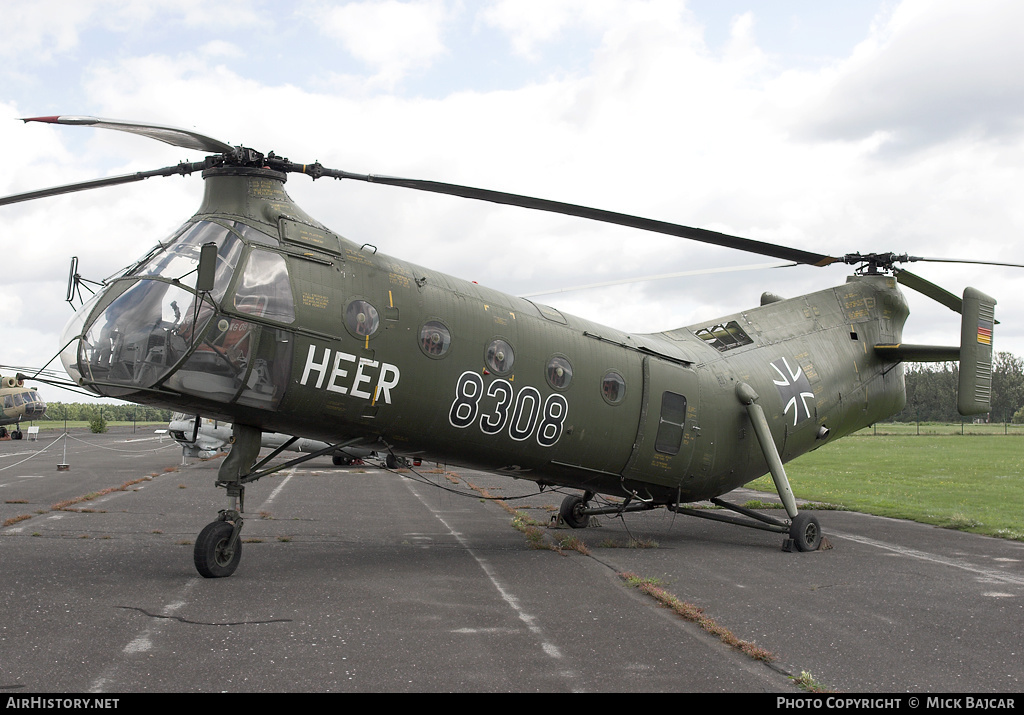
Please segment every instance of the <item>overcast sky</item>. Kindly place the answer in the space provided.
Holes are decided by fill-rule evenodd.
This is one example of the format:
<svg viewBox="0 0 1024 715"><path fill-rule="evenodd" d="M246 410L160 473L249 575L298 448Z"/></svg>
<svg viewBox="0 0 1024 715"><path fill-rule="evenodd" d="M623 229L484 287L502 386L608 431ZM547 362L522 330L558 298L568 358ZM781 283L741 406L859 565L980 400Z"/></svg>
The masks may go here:
<svg viewBox="0 0 1024 715"><path fill-rule="evenodd" d="M1023 263L1024 108L1024 4L1016 0L756 0L433 0L376 2L153 0L39 0L5 4L0 59L0 144L7 169L0 173L0 195L202 159L203 155L119 132L20 123L18 117L58 114L94 115L186 127L228 142L334 168L467 184L567 201L770 241L830 255L878 251ZM770 259L581 220L392 188L292 175L286 190L312 215L340 234L388 254L515 294L670 272L765 263ZM0 207L0 363L39 366L54 356L71 308L63 301L70 257L79 256L81 275L99 280L129 263L195 213L202 195L201 178L167 178ZM700 322L757 305L765 289L789 297L845 282L849 266L745 271L550 295L536 300L623 329L648 333ZM998 299L995 347L1024 357L1024 300L1020 269L917 263L910 270L958 294L971 284ZM956 344L959 316L907 290L912 312L904 335L906 342ZM50 399L82 399L44 387Z"/></svg>

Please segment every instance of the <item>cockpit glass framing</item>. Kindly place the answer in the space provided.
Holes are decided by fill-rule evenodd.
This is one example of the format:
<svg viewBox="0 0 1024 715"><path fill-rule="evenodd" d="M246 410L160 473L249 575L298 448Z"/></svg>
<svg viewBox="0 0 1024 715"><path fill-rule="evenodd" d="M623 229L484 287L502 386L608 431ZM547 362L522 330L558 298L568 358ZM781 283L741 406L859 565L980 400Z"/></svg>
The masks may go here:
<svg viewBox="0 0 1024 715"><path fill-rule="evenodd" d="M210 294L216 302L223 298L243 248L244 244L233 231L218 223L200 220L171 241L136 272L137 276L161 276L191 288L195 287L200 252L203 245L212 242L218 246L217 263L214 287Z"/></svg>
<svg viewBox="0 0 1024 715"><path fill-rule="evenodd" d="M222 402L234 401L259 408L276 409L286 389L294 336L290 332L253 322L258 319L287 323L295 321L294 304L285 257L276 251L280 241L256 228L239 223L202 220L186 224L83 306L65 328L61 358L71 376L100 394L119 398L140 390L170 389ZM214 286L209 294L197 294L195 288L201 248L211 242L218 247ZM241 316L220 313L221 301L230 304Z"/></svg>
<svg viewBox="0 0 1024 715"><path fill-rule="evenodd" d="M77 363L89 381L100 383L113 383L136 388L153 386L165 377L190 349L193 332L203 329L212 312L208 305L197 307L195 293L179 285L162 280L151 279L136 282L110 303L95 320L80 340ZM118 396L109 390L103 390L106 395Z"/></svg>
<svg viewBox="0 0 1024 715"><path fill-rule="evenodd" d="M291 362L293 339L291 333L223 314L217 316L185 363L167 379L166 386L177 391L225 403L236 401L242 404L271 410L277 408L287 386L288 371Z"/></svg>

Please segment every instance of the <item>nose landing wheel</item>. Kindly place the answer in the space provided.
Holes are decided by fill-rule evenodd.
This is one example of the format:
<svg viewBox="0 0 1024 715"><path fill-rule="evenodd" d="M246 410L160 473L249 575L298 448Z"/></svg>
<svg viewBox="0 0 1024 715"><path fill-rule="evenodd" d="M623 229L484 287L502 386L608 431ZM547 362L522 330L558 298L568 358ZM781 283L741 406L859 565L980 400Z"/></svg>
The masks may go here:
<svg viewBox="0 0 1024 715"><path fill-rule="evenodd" d="M218 578L230 576L235 570L240 562L242 545L239 535L242 524L241 518L236 514L234 519L226 518L211 522L200 533L195 543L194 552L194 563L201 576L208 578Z"/></svg>

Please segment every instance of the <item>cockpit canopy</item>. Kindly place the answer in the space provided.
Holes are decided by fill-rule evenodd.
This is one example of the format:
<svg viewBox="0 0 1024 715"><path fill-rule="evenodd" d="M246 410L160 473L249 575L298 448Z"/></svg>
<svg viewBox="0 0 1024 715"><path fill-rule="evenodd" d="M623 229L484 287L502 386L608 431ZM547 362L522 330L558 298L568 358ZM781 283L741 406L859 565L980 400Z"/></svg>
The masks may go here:
<svg viewBox="0 0 1024 715"><path fill-rule="evenodd" d="M187 223L167 240L154 248L82 307L64 330L62 360L73 379L101 394L120 398L140 390L167 389L226 402L235 401L273 409L284 392L292 342L285 328L296 320L286 257L278 251L279 240L238 221L197 220ZM201 248L210 242L217 246L217 260L213 288L209 293L198 293L195 288Z"/></svg>

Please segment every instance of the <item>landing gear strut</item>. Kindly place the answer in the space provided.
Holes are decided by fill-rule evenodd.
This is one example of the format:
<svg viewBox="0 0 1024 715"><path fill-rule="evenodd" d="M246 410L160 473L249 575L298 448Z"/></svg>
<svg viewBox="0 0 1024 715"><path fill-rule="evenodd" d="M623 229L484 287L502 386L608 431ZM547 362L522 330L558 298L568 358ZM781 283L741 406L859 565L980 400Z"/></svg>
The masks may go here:
<svg viewBox="0 0 1024 715"><path fill-rule="evenodd" d="M259 428L236 424L232 428L232 449L219 468L216 486L225 487L230 501L230 508L221 511L217 519L204 527L197 538L194 549L194 563L201 576L208 578L218 578L230 576L240 563L242 543L240 537L243 521L245 484L320 456L334 453L361 441L353 439L298 457L276 466L263 469L271 460L294 443L299 438L293 437L256 464L262 444L262 432Z"/></svg>

